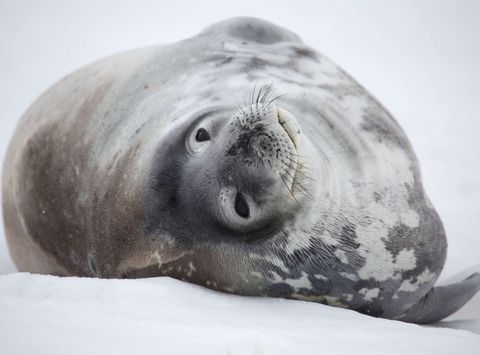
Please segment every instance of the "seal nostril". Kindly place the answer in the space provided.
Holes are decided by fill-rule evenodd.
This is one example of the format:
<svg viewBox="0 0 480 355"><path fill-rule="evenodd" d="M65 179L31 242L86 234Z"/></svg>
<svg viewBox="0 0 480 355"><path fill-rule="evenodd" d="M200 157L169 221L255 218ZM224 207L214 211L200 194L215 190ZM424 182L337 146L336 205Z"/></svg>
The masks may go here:
<svg viewBox="0 0 480 355"><path fill-rule="evenodd" d="M250 213L248 205L243 196L241 193L237 192L235 199L235 210L237 214L243 218L248 218L250 215Z"/></svg>

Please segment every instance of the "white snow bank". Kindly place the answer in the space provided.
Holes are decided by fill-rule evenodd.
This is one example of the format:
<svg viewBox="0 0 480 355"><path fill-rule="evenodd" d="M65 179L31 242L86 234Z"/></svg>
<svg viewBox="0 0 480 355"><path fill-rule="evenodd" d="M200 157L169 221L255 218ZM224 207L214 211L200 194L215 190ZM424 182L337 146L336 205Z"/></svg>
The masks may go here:
<svg viewBox="0 0 480 355"><path fill-rule="evenodd" d="M400 322L373 318L350 311L306 302L278 299L245 297L223 294L168 278L133 280L107 280L83 278L64 278L19 273L0 276L0 351L5 354L210 354L351 354L463 354L480 354L480 336L460 330L424 327Z"/></svg>

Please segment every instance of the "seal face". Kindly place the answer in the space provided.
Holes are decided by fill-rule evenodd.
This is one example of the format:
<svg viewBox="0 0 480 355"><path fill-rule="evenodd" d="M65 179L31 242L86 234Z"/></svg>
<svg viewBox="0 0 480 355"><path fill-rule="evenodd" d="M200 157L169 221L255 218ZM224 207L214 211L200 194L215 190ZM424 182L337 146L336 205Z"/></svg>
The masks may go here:
<svg viewBox="0 0 480 355"><path fill-rule="evenodd" d="M422 187L418 164L407 137L389 113L362 87L327 58L303 44L297 35L267 22L250 18L237 18L215 24L194 37L174 44L122 53L100 61L71 74L52 87L33 104L20 121L6 157L3 179L3 202L6 233L12 257L21 271L103 277L143 277L167 275L226 292L310 300L347 308L377 316L419 322L437 321L462 306L480 287L478 274L463 282L462 300L456 284L449 288L432 288L445 262L446 242L442 224Z"/></svg>

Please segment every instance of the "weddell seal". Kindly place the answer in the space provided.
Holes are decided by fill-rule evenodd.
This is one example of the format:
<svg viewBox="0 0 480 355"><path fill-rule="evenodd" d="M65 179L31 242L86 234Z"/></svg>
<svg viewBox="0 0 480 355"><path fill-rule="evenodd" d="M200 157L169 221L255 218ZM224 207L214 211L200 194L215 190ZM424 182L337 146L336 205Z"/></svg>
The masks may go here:
<svg viewBox="0 0 480 355"><path fill-rule="evenodd" d="M445 261L447 244L442 223L423 190L418 163L407 137L391 115L359 84L327 58L305 45L295 34L261 19L235 18L212 25L194 37L173 44L125 52L93 63L65 77L40 97L22 117L9 147L3 170L3 207L7 240L13 260L21 271L52 274L118 278L169 276L234 294L281 297L318 302L351 309L375 316L419 323L436 322L461 308L480 288L480 274L450 286L434 287Z"/></svg>

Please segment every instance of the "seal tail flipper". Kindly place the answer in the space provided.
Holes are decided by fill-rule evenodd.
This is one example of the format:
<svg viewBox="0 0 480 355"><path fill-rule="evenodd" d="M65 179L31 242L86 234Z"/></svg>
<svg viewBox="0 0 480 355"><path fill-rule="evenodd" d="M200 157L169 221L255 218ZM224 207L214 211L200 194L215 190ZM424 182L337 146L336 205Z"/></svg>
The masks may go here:
<svg viewBox="0 0 480 355"><path fill-rule="evenodd" d="M435 323L456 312L468 302L480 289L480 273L476 273L462 281L448 285L434 287L417 303L409 309L405 315L398 319L402 321L421 324Z"/></svg>

